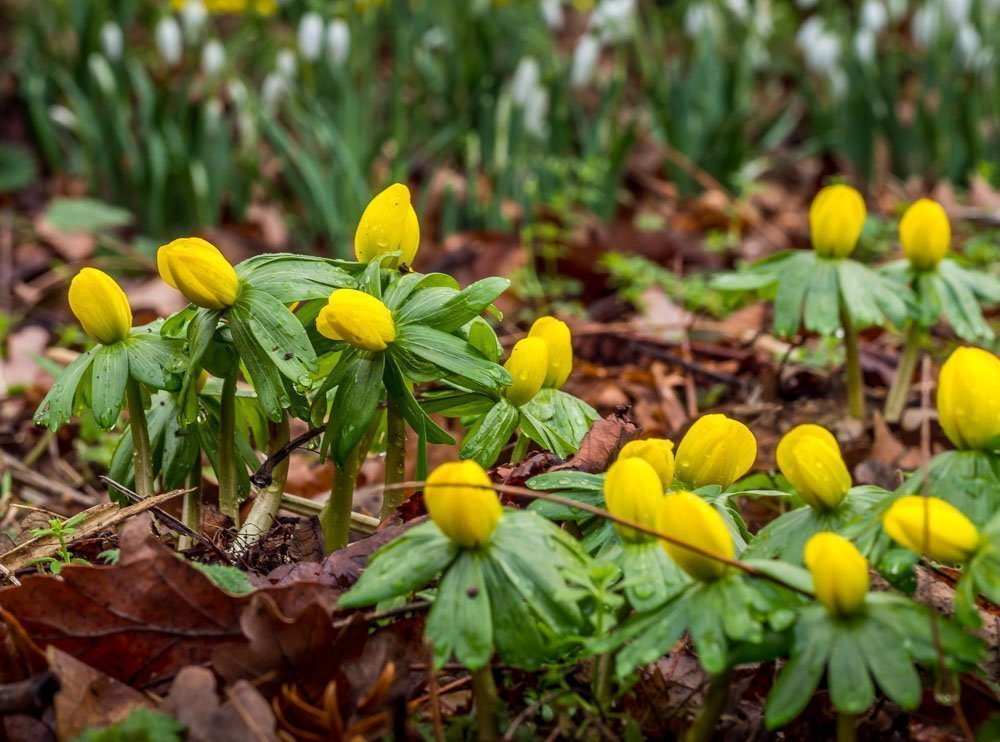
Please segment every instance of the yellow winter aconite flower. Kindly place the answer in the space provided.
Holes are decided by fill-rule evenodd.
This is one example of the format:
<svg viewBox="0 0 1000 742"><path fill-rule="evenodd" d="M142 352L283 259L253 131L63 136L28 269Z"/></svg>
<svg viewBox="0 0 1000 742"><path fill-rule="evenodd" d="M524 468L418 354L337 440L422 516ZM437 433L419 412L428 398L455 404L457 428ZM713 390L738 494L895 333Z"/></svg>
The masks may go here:
<svg viewBox="0 0 1000 742"><path fill-rule="evenodd" d="M357 260L361 262L368 262L380 255L390 252L402 252L399 263L411 265L417 253L420 236L417 215L411 203L409 190L404 184L396 183L387 188L373 198L364 211L355 234L355 252Z"/></svg>
<svg viewBox="0 0 1000 742"><path fill-rule="evenodd" d="M542 387L559 389L564 385L573 367L573 356L571 334L568 326L562 321L550 316L544 316L534 322L528 334L529 337L538 337L545 341L548 348L548 368Z"/></svg>
<svg viewBox="0 0 1000 742"><path fill-rule="evenodd" d="M812 244L815 251L819 256L829 258L844 258L852 253L860 236L866 217L866 206L860 193L849 186L841 184L824 187L817 195L810 206L809 217Z"/></svg>
<svg viewBox="0 0 1000 742"><path fill-rule="evenodd" d="M317 330L327 338L344 341L355 347L371 352L384 350L395 338L396 334L394 321L390 310L376 297L355 289L338 289L332 293L326 306L321 309L316 321Z"/></svg>
<svg viewBox="0 0 1000 742"><path fill-rule="evenodd" d="M971 347L962 347L955 350L943 365L938 379L937 406L940 423L946 435L957 448L995 450L1000 447L1000 396L997 392L1000 387L1000 358L985 350Z"/></svg>
<svg viewBox="0 0 1000 742"><path fill-rule="evenodd" d="M431 519L449 539L458 545L471 548L487 543L502 516L502 509L497 495L488 476L482 467L473 460L441 464L429 475L424 491L424 501Z"/></svg>
<svg viewBox="0 0 1000 742"><path fill-rule="evenodd" d="M607 471L603 487L606 506L611 514L651 528L655 527L657 514L664 499L663 489L658 474L651 465L641 458L619 458ZM624 542L639 542L653 538L629 527L615 523L615 528Z"/></svg>
<svg viewBox="0 0 1000 742"><path fill-rule="evenodd" d="M676 474L679 479L694 488L700 488L712 484L718 484L724 489L746 473L753 465L756 458L757 444L752 432L744 424L720 414L710 414L702 417L695 422L679 444L676 455Z"/></svg>
<svg viewBox="0 0 1000 742"><path fill-rule="evenodd" d="M252 11L262 15L271 15L277 10L277 0L201 0L206 10L213 14L237 14ZM171 5L174 10L180 10L192 0L171 0Z"/></svg>
<svg viewBox="0 0 1000 742"><path fill-rule="evenodd" d="M851 479L837 442L833 435L826 429L814 424L802 424L787 433L778 444L776 455L779 468L807 504L819 510L832 510L842 502L852 484Z"/></svg>
<svg viewBox="0 0 1000 742"><path fill-rule="evenodd" d="M816 599L832 614L845 617L855 614L861 609L870 587L869 564L852 542L834 533L825 532L814 535L807 543L804 550L804 563L812 574Z"/></svg>
<svg viewBox="0 0 1000 742"><path fill-rule="evenodd" d="M504 393L505 398L517 407L529 402L540 391L548 370L548 345L539 337L526 337L516 343L504 366L514 380Z"/></svg>
<svg viewBox="0 0 1000 742"><path fill-rule="evenodd" d="M949 219L942 206L933 200L924 198L915 202L906 210L899 224L899 236L905 254L913 266L921 270L929 270L935 268L948 252L951 241L951 231Z"/></svg>
<svg viewBox="0 0 1000 742"><path fill-rule="evenodd" d="M180 291L189 302L198 306L211 309L222 309L232 305L239 295L240 281L233 267L215 246L201 238L178 238L157 250L157 265L160 276L170 286Z"/></svg>
<svg viewBox="0 0 1000 742"><path fill-rule="evenodd" d="M733 559L735 551L732 538L719 512L711 505L690 492L678 492L665 495L656 518L656 528L659 532L728 560ZM701 581L712 581L722 576L728 567L725 563L663 540L663 547L678 566L694 578Z"/></svg>
<svg viewBox="0 0 1000 742"><path fill-rule="evenodd" d="M71 281L68 296L70 307L88 336L96 342L105 345L109 345L125 339L130 334L132 323L132 315L128 298L118 284L107 274L97 269L85 267Z"/></svg>
<svg viewBox="0 0 1000 742"><path fill-rule="evenodd" d="M952 563L966 562L977 550L980 536L974 524L959 510L946 501L933 497L909 495L900 498L892 504L883 519L884 530L897 543L934 561Z"/></svg>
<svg viewBox="0 0 1000 742"><path fill-rule="evenodd" d="M660 479L661 485L661 491L669 488L673 478L675 466L672 441L665 439L658 439L652 438L648 439L631 441L622 448L618 456L619 461L630 458L639 458L650 464Z"/></svg>

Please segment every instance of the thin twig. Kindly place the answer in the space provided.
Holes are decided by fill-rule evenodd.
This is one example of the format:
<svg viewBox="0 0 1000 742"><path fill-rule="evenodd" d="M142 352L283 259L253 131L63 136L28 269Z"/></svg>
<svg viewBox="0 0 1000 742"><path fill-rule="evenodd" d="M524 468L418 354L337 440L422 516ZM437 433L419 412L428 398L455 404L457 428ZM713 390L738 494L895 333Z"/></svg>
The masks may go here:
<svg viewBox="0 0 1000 742"><path fill-rule="evenodd" d="M273 477L273 471L275 467L287 458L299 447L322 434L326 428L316 427L309 430L290 441L264 460L258 468L250 477L250 481L255 487L265 488L271 484Z"/></svg>

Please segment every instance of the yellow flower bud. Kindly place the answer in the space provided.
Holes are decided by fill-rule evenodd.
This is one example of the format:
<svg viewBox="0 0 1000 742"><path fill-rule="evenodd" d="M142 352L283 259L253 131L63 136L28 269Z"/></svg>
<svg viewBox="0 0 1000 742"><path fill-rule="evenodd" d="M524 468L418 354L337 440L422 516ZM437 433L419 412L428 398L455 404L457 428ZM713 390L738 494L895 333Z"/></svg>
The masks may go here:
<svg viewBox="0 0 1000 742"><path fill-rule="evenodd" d="M441 464L429 475L424 491L424 501L431 519L449 539L458 545L471 548L487 543L503 514L499 499L485 470L473 460Z"/></svg>
<svg viewBox="0 0 1000 742"><path fill-rule="evenodd" d="M899 236L905 254L915 268L922 270L929 270L935 268L948 252L951 241L951 231L949 219L942 206L933 200L924 198L915 202L906 210L899 224Z"/></svg>
<svg viewBox="0 0 1000 742"><path fill-rule="evenodd" d="M834 533L824 532L815 534L807 543L804 550L804 561L812 576L816 598L831 614L844 617L856 614L863 605L870 587L869 564L852 542Z"/></svg>
<svg viewBox="0 0 1000 742"><path fill-rule="evenodd" d="M380 255L390 252L401 252L400 263L410 265L415 258L419 245L420 236L417 215L411 203L409 190L404 184L396 183L387 188L373 198L364 211L355 234L355 252L357 260L361 262L368 262Z"/></svg>
<svg viewBox="0 0 1000 742"><path fill-rule="evenodd" d="M678 492L665 495L656 518L656 529L661 533L679 540L725 559L733 559L735 551L733 540L719 512L710 504L690 492ZM701 581L712 581L722 576L727 568L727 564L663 540L663 547L677 565L694 578Z"/></svg>
<svg viewBox="0 0 1000 742"><path fill-rule="evenodd" d="M506 399L516 406L520 406L528 402L540 391L548 369L548 347L543 339L536 337L526 337L516 343L504 366L513 379L512 384L503 392Z"/></svg>
<svg viewBox="0 0 1000 742"><path fill-rule="evenodd" d="M618 459L607 471L603 487L606 506L611 514L651 528L655 527L657 514L664 499L663 489L658 474L651 465L641 458ZM628 527L615 523L615 528L624 542L639 542L648 540L653 537Z"/></svg>
<svg viewBox="0 0 1000 742"><path fill-rule="evenodd" d="M661 485L661 491L669 488L673 478L675 466L672 442L666 439L643 439L629 442L622 448L618 456L619 461L633 457L641 459L650 464L660 479Z"/></svg>
<svg viewBox="0 0 1000 742"><path fill-rule="evenodd" d="M702 417L695 422L679 444L676 456L676 474L679 479L694 488L700 488L712 484L718 484L724 489L750 470L756 458L757 445L753 434L745 425L722 414L710 414Z"/></svg>
<svg viewBox="0 0 1000 742"><path fill-rule="evenodd" d="M1000 358L985 350L971 347L962 347L955 350L943 365L938 379L937 406L940 424L948 438L958 449L973 449L996 450L1000 447L1000 396L997 392L1000 387Z"/></svg>
<svg viewBox="0 0 1000 742"><path fill-rule="evenodd" d="M367 351L383 351L396 337L395 326L391 311L376 297L355 289L338 289L332 293L326 306L321 309L316 321L318 331L327 338L345 341L351 345Z"/></svg>
<svg viewBox="0 0 1000 742"><path fill-rule="evenodd" d="M180 291L189 302L198 306L211 309L222 309L232 305L238 297L240 282L233 267L215 246L203 239L194 237L177 239L159 248L157 255L157 265L161 278L170 286Z"/></svg>
<svg viewBox="0 0 1000 742"><path fill-rule="evenodd" d="M68 296L70 307L88 336L96 342L105 345L116 343L128 337L132 324L132 315L128 298L118 284L107 274L97 269L85 267L71 281Z"/></svg>
<svg viewBox="0 0 1000 742"><path fill-rule="evenodd" d="M966 562L977 550L980 539L979 533L974 525L962 512L946 501L933 497L910 495L899 498L892 504L883 519L884 530L897 543L934 561L952 563Z"/></svg>
<svg viewBox="0 0 1000 742"><path fill-rule="evenodd" d="M542 387L559 389L564 385L573 367L573 355L570 329L565 323L551 316L546 316L538 319L534 322L528 334L529 337L538 337L545 341L548 348L548 369Z"/></svg>
<svg viewBox="0 0 1000 742"><path fill-rule="evenodd" d="M860 192L846 185L838 184L823 188L812 202L809 213L812 246L819 256L829 258L844 258L851 254L855 248L866 218L866 207Z"/></svg>
<svg viewBox="0 0 1000 742"><path fill-rule="evenodd" d="M807 504L819 510L832 510L842 502L852 484L851 479L836 439L828 430L817 425L803 423L787 433L778 444L776 455L779 468Z"/></svg>

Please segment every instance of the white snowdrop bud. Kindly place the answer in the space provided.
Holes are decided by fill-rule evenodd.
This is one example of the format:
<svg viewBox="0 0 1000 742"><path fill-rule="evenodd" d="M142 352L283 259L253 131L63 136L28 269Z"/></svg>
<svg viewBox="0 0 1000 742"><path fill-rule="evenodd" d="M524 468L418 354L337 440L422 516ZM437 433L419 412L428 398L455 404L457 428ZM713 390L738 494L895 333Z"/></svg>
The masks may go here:
<svg viewBox="0 0 1000 742"><path fill-rule="evenodd" d="M120 59L123 51L124 41L121 27L116 23L112 21L108 21L103 24L100 29L100 40L102 49L105 56L112 61L116 61Z"/></svg>
<svg viewBox="0 0 1000 742"><path fill-rule="evenodd" d="M601 44L599 40L591 34L585 34L579 41L574 49L570 74L571 87L578 89L585 87L592 79L600 56Z"/></svg>
<svg viewBox="0 0 1000 742"><path fill-rule="evenodd" d="M180 62L182 54L182 38L180 26L172 16L164 16L156 25L154 35L156 48L162 62L168 67L174 67Z"/></svg>
<svg viewBox="0 0 1000 742"><path fill-rule="evenodd" d="M855 54L858 60L864 64L869 65L874 62L876 50L876 34L871 28L860 28L856 33L854 38L853 45Z"/></svg>
<svg viewBox="0 0 1000 742"><path fill-rule="evenodd" d="M519 61L511 81L511 98L516 105L525 106L528 98L534 89L539 85L540 77L540 68L534 57L526 56Z"/></svg>
<svg viewBox="0 0 1000 742"><path fill-rule="evenodd" d="M565 22L565 16L563 8L562 0L541 0L540 7L541 13L545 22L550 30L557 31L561 30Z"/></svg>
<svg viewBox="0 0 1000 742"><path fill-rule="evenodd" d="M715 15L713 7L708 2L698 2L688 6L685 12L683 22L685 34L692 39L697 39L705 32L715 25Z"/></svg>
<svg viewBox="0 0 1000 742"><path fill-rule="evenodd" d="M959 56L967 68L971 68L982 46L981 38L977 30L971 24L965 23L960 26L956 35L955 43Z"/></svg>
<svg viewBox="0 0 1000 742"><path fill-rule="evenodd" d="M956 26L968 25L972 0L948 0L945 2L941 3L946 19Z"/></svg>
<svg viewBox="0 0 1000 742"><path fill-rule="evenodd" d="M226 60L226 53L223 44L217 39L210 39L204 46L202 50L201 63L201 67L203 74L209 77L215 77L222 69Z"/></svg>
<svg viewBox="0 0 1000 742"><path fill-rule="evenodd" d="M275 65L277 73L290 80L296 76L298 65L297 59L294 53L288 49L282 49L277 53Z"/></svg>
<svg viewBox="0 0 1000 742"><path fill-rule="evenodd" d="M605 42L613 42L622 40L631 36L634 29L635 0L601 0L591 16L590 24L591 30L597 33Z"/></svg>
<svg viewBox="0 0 1000 742"><path fill-rule="evenodd" d="M78 124L78 120L75 114L71 110L64 106L56 104L49 107L48 112L49 118L56 124L69 130L75 130Z"/></svg>
<svg viewBox="0 0 1000 742"><path fill-rule="evenodd" d="M181 7L180 12L181 22L185 32L188 36L192 38L196 37L204 25L208 14L205 5L199 0L189 0Z"/></svg>
<svg viewBox="0 0 1000 742"><path fill-rule="evenodd" d="M540 86L536 86L530 92L523 109L523 121L525 132L529 135L539 140L547 134L547 116L549 104L549 92Z"/></svg>
<svg viewBox="0 0 1000 742"><path fill-rule="evenodd" d="M333 64L339 66L345 63L349 55L351 38L349 25L344 19L336 18L330 21L326 28L326 47L329 58Z"/></svg>
<svg viewBox="0 0 1000 742"><path fill-rule="evenodd" d="M289 91L289 87L287 79L284 75L279 72L272 72L267 75L263 81L261 91L261 98L263 106L269 111L273 111Z"/></svg>
<svg viewBox="0 0 1000 742"><path fill-rule="evenodd" d="M939 6L933 2L927 2L919 8L914 14L911 25L913 37L918 46L927 49L937 40L940 30L941 15Z"/></svg>
<svg viewBox="0 0 1000 742"><path fill-rule="evenodd" d="M865 0L860 11L860 24L863 29L869 30L877 34L883 31L888 24L889 18L887 8L881 0Z"/></svg>
<svg viewBox="0 0 1000 742"><path fill-rule="evenodd" d="M306 61L313 62L318 60L322 52L324 28L324 21L318 13L308 12L301 17L297 31L297 39L299 55Z"/></svg>

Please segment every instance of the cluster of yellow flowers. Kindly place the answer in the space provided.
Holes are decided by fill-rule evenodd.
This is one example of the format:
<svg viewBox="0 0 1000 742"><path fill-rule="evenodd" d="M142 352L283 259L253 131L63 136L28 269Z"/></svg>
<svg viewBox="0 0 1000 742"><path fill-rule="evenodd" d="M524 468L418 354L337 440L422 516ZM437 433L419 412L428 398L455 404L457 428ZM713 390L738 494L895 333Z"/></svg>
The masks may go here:
<svg viewBox="0 0 1000 742"><path fill-rule="evenodd" d="M216 14L239 14L249 12L254 12L261 15L273 15L277 10L278 0L200 0L202 4L209 13ZM176 11L181 10L193 0L171 0L171 8Z"/></svg>
<svg viewBox="0 0 1000 742"><path fill-rule="evenodd" d="M565 383L572 369L573 361L570 329L565 323L551 316L546 316L535 321L526 337L515 344L504 366L513 379L512 383L505 391L505 398L518 408L530 401L544 388L561 388Z"/></svg>

